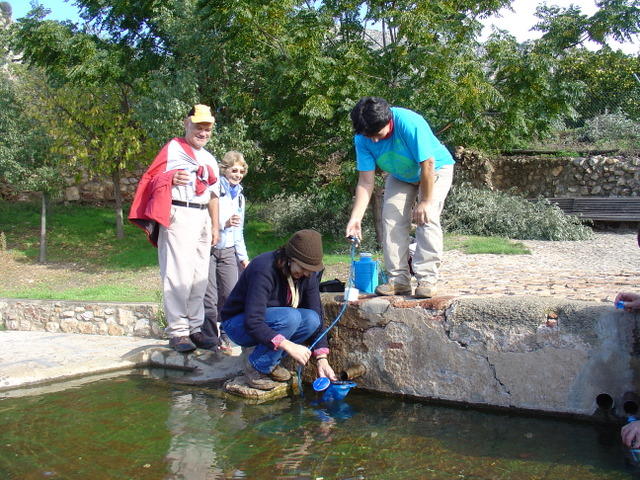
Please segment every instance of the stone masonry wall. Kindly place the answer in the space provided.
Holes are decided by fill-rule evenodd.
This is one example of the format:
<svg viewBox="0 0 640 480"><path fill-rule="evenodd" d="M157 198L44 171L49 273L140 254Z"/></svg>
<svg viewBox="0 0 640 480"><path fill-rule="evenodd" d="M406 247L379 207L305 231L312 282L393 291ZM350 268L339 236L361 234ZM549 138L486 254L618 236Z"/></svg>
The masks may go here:
<svg viewBox="0 0 640 480"><path fill-rule="evenodd" d="M569 157L547 156L530 156L488 157L469 150L459 149L457 153L459 179L464 177L477 187L487 187L501 191L514 190L526 198L547 197L584 197L588 196L609 197L639 196L640 192L640 153L632 153L609 156L602 155Z"/></svg>
<svg viewBox="0 0 640 480"><path fill-rule="evenodd" d="M457 161L456 181L460 181L463 177L475 185L505 191L514 189L527 198L543 197L612 196L638 196L640 191L640 152L611 155L598 155L571 157L551 156L512 156L492 157L459 147L455 153ZM103 203L113 201L113 183L104 177L92 178L82 173L78 181L75 177L67 177L62 199L66 202ZM131 201L143 170L124 174L119 182L125 203ZM0 199L11 200L28 200L31 195L27 192L15 192L8 185L0 183Z"/></svg>
<svg viewBox="0 0 640 480"><path fill-rule="evenodd" d="M62 301L0 299L0 327L9 330L32 331L40 331L119 336L133 336L147 338L163 338L163 330L158 321L161 317L159 306L144 304L123 304L93 303Z"/></svg>

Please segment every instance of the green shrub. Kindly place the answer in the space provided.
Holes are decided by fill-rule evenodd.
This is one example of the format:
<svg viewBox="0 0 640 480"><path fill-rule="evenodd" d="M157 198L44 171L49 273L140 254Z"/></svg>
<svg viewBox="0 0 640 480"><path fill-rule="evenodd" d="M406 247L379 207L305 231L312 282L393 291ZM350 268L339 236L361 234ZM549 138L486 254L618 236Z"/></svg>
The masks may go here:
<svg viewBox="0 0 640 480"><path fill-rule="evenodd" d="M623 113L611 113L599 115L586 121L585 125L581 130L584 141L589 141L598 144L608 144L615 142L622 147L634 147L636 148L640 146L640 123L636 122L629 118Z"/></svg>
<svg viewBox="0 0 640 480"><path fill-rule="evenodd" d="M304 194L279 195L260 208L259 215L262 219L272 225L277 235L287 237L297 230L311 228L321 232L323 236L335 239L343 238L350 215L352 203L352 199L349 192L331 188L326 188ZM369 211L363 220L363 239L362 248L373 251L379 250L376 242L372 216ZM345 253L349 247L345 242Z"/></svg>
<svg viewBox="0 0 640 480"><path fill-rule="evenodd" d="M468 235L496 236L514 239L549 240L581 240L590 238L592 230L576 217L564 214L562 210L545 199L540 199L536 202L531 202L521 197L501 192L478 189L465 184L454 185L448 196L442 218L442 222L448 233L456 233Z"/></svg>

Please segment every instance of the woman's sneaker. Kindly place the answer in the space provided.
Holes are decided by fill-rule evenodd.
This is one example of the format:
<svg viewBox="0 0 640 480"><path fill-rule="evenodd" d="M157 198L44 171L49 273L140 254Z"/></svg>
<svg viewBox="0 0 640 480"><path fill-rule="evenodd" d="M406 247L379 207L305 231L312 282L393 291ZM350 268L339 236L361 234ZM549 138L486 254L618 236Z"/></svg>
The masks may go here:
<svg viewBox="0 0 640 480"><path fill-rule="evenodd" d="M219 339L220 345L219 343L219 348L222 352L226 354L231 355L233 351L233 344L229 338L226 333L222 332L220 335Z"/></svg>
<svg viewBox="0 0 640 480"><path fill-rule="evenodd" d="M220 342L218 338L205 336L202 332L196 332L189 336L190 339L197 348L205 349L209 350L214 349L218 346Z"/></svg>

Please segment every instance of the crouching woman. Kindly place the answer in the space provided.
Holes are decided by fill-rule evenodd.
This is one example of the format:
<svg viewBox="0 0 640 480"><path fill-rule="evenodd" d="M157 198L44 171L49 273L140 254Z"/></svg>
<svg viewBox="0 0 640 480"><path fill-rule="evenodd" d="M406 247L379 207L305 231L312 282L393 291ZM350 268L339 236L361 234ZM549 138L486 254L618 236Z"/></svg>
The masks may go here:
<svg viewBox="0 0 640 480"><path fill-rule="evenodd" d="M262 390L270 390L291 378L291 373L279 365L285 352L300 365L305 365L313 354L317 364L318 375L336 380L336 375L326 359L329 351L326 336L322 337L312 353L305 344L312 344L324 331L322 324L322 309L317 272L323 269L323 252L321 235L315 230L302 230L295 233L284 246L277 250L261 254L249 263L222 308L221 315L224 330L233 342L243 347L256 347L246 360L245 375L250 386Z"/></svg>

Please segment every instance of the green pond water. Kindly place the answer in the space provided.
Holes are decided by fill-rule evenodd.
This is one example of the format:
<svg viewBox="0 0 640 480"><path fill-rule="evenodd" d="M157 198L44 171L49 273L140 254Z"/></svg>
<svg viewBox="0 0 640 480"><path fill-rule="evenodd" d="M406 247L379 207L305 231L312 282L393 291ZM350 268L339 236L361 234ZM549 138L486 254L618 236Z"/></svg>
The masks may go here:
<svg viewBox="0 0 640 480"><path fill-rule="evenodd" d="M286 399L256 406L208 388L177 385L144 372L85 383L79 387L41 394L0 398L0 480L25 479L309 479L313 480L404 479L604 480L637 478L626 460L616 427L552 419L508 415L404 401L352 391L343 404L327 410L314 404L314 392L308 391L305 398Z"/></svg>

